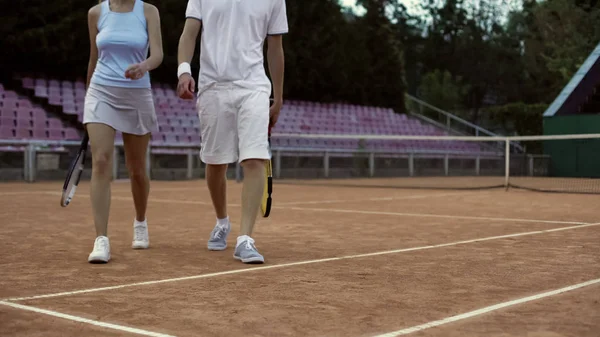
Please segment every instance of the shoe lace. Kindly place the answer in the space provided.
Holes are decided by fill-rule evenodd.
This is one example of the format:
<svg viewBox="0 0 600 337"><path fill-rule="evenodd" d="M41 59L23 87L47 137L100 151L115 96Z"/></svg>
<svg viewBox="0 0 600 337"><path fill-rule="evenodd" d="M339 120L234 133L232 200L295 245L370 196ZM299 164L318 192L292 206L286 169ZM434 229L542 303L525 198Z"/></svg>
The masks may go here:
<svg viewBox="0 0 600 337"><path fill-rule="evenodd" d="M222 225L218 224L216 227L217 229L214 234L213 237L215 239L221 239L224 234L225 234L226 230L226 225Z"/></svg>
<svg viewBox="0 0 600 337"><path fill-rule="evenodd" d="M106 239L100 238L102 239L97 240L96 246L96 250L106 250L108 246L108 243Z"/></svg>
<svg viewBox="0 0 600 337"><path fill-rule="evenodd" d="M247 241L246 239L245 245L247 249L252 250L256 250L255 246L254 245L254 240L252 239L248 239Z"/></svg>
<svg viewBox="0 0 600 337"><path fill-rule="evenodd" d="M135 226L134 229L135 237L138 239L143 239L145 235L145 228L142 226Z"/></svg>

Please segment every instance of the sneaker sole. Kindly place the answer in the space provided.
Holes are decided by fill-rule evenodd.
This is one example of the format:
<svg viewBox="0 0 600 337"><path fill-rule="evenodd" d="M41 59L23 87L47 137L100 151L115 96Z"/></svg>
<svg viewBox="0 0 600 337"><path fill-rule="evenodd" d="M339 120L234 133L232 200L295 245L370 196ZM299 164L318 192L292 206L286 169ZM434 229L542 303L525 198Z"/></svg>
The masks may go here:
<svg viewBox="0 0 600 337"><path fill-rule="evenodd" d="M264 262L264 258L259 257L255 257L251 258L243 259L239 257L234 255L233 258L247 264L263 264Z"/></svg>
<svg viewBox="0 0 600 337"><path fill-rule="evenodd" d="M148 249L149 247L149 243L145 242L136 242L132 243L132 248L135 249Z"/></svg>
<svg viewBox="0 0 600 337"><path fill-rule="evenodd" d="M213 246L215 245L211 246L210 244L207 246L208 250L213 251L222 251L226 249L227 247L227 245L223 246Z"/></svg>
<svg viewBox="0 0 600 337"><path fill-rule="evenodd" d="M108 258L94 256L88 258L88 262L94 264L106 264L110 260L110 256L106 257Z"/></svg>

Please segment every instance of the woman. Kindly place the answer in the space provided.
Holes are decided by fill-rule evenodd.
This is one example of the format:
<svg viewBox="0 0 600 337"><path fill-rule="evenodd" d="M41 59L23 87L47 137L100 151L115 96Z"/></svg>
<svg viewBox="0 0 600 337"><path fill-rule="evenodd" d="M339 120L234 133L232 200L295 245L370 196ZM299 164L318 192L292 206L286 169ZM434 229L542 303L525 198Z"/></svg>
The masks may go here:
<svg viewBox="0 0 600 337"><path fill-rule="evenodd" d="M157 123L150 81L149 72L159 66L163 60L162 43L159 12L156 7L139 0L105 0L91 8L88 14L88 26L90 38L90 56L87 78L87 91L85 99L83 121L89 136L92 156L91 200L97 237L92 251L88 258L89 263L107 263L110 259L110 245L107 232L111 194L110 190L115 132L122 131L125 154L136 214L134 222L132 245L134 249L144 249L149 247L148 227L145 215L149 191L149 180L146 173L146 153L151 132L157 128ZM149 49L151 54L147 59Z"/></svg>

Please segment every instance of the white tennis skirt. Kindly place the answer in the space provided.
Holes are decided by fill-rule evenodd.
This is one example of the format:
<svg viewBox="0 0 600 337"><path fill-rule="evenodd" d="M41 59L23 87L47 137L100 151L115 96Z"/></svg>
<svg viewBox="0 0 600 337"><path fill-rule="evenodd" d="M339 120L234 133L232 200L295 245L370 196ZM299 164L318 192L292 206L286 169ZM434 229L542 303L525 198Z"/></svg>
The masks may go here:
<svg viewBox="0 0 600 337"><path fill-rule="evenodd" d="M144 135L157 130L157 120L152 92L151 88L129 88L108 86L90 83L85 98L83 120L83 124L92 123L100 123L105 124L123 133L138 135Z"/></svg>

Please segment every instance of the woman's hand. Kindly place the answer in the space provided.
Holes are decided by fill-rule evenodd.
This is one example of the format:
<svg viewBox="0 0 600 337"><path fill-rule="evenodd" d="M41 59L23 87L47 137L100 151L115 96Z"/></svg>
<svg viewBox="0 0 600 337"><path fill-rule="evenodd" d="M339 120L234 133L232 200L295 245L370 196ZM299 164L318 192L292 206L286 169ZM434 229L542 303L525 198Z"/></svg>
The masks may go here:
<svg viewBox="0 0 600 337"><path fill-rule="evenodd" d="M125 72L125 77L130 79L133 80L137 80L142 78L148 70L148 66L143 61L142 63L134 64L129 66Z"/></svg>

